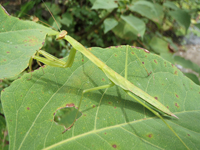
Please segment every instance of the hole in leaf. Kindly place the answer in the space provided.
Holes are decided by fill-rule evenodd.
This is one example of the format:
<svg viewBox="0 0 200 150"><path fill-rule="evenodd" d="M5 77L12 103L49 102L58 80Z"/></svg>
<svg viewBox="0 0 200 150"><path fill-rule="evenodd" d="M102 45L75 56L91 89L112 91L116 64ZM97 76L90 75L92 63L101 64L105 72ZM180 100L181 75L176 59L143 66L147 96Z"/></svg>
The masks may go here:
<svg viewBox="0 0 200 150"><path fill-rule="evenodd" d="M66 107L60 108L57 110L56 111L54 114L55 114L54 117L54 123L55 121L57 125L59 125L64 126L65 130L64 129L63 133L71 128L77 119L78 119L82 116L82 112L78 111L78 109L74 107L74 104L72 103L68 104L66 104Z"/></svg>

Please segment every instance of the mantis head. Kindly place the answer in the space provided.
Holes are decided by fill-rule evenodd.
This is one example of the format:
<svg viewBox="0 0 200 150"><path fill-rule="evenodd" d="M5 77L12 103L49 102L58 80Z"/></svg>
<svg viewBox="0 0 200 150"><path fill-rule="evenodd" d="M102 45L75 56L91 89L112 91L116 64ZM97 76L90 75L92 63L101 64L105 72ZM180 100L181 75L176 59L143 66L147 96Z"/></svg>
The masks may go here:
<svg viewBox="0 0 200 150"><path fill-rule="evenodd" d="M62 30L59 35L56 36L56 40L58 40L62 39L67 35L67 31L63 30Z"/></svg>

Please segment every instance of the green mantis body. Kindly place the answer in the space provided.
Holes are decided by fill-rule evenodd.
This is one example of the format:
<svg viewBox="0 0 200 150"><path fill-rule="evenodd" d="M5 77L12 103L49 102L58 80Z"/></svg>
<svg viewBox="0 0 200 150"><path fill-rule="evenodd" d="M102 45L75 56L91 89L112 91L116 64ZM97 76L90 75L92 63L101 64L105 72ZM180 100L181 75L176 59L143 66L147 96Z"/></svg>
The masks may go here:
<svg viewBox="0 0 200 150"><path fill-rule="evenodd" d="M166 107L154 98L137 87L130 82L125 78L120 75L110 68L104 63L95 56L82 45L74 39L68 35L65 35L63 38L69 42L73 47L68 58L68 60L67 62L63 62L63 61L54 57L43 51L38 51L39 54L41 54L47 58L45 58L37 56L33 56L33 58L44 63L45 64L56 67L60 67L64 68L71 67L72 64L74 59L76 50L80 51L80 52L90 60L97 66L101 69L113 84L112 84L109 86L116 85L120 87L125 91L130 92L140 97L157 109L170 116L173 116L177 118L174 114L169 111ZM127 45L127 49L128 51L128 47Z"/></svg>
<svg viewBox="0 0 200 150"><path fill-rule="evenodd" d="M110 84L90 89L84 90L82 94L82 95L78 108L80 108L81 103L83 96L84 93L96 90L108 88L113 86L116 85L123 89L127 94L136 100L141 104L152 112L161 119L163 120L163 121L168 127L179 139L185 146L187 148L188 148L185 144L175 132L165 121L160 114L156 111L154 110L158 110L165 114L178 118L167 108L162 104L151 96L140 89L129 81L127 79L127 58L128 58L127 54L129 46L126 46L126 54L125 73L125 77L123 77L117 73L100 60L95 56L81 44L77 41L68 35L66 31L62 31L57 37L58 41L60 39L64 39L70 43L73 47L70 52L67 62L65 62L49 54L44 51L40 50L36 53L36 55L31 57L29 64L30 69L31 67L32 59L34 59L50 66L65 68L70 67L73 63L75 55L77 50L79 51L91 61L102 70L111 82ZM142 98L144 101L148 103L149 104L146 104L142 101L138 99L138 97ZM74 124L76 120L77 115L74 119L74 121L70 127L65 130L67 130ZM39 54L43 55L45 57L40 57Z"/></svg>

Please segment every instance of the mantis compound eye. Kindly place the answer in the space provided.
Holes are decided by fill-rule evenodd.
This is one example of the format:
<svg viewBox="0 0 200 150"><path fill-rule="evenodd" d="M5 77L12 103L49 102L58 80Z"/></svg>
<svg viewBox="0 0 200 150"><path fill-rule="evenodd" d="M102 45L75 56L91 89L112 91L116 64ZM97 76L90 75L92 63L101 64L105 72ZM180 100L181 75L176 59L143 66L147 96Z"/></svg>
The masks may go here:
<svg viewBox="0 0 200 150"><path fill-rule="evenodd" d="M67 31L63 30L62 30L58 36L57 35L56 40L58 40L62 39L67 35Z"/></svg>

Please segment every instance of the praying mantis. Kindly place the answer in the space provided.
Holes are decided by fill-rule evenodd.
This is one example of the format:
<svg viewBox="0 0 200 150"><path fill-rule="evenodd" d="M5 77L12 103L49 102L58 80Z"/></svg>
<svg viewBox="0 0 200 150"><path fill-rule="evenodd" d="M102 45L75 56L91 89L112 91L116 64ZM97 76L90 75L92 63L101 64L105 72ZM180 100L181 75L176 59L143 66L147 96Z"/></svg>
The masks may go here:
<svg viewBox="0 0 200 150"><path fill-rule="evenodd" d="M110 84L105 85L93 88L83 90L81 98L78 107L78 111L80 107L83 97L85 93L97 90L106 89L116 85L120 88L124 90L125 93L134 99L139 103L148 109L154 114L161 119L183 144L187 149L189 149L187 146L171 127L169 126L163 118L156 110L157 110L169 116L174 116L172 117L179 118L175 115L167 108L164 105L148 94L140 89L129 81L127 79L127 73L128 51L130 47L131 46L126 45L126 53L125 72L125 76L123 77L117 73L108 66L94 55L86 48L80 43L73 38L71 36L67 35L67 31L63 30L56 36L57 41L63 39L67 41L71 44L73 48L71 49L70 53L66 62L53 56L46 52L42 50L38 50L35 55L34 55L30 58L29 65L30 70L32 70L31 65L34 58L40 65L39 61L47 65L55 67L66 68L70 67L74 64L73 63L76 53L76 51L79 51L98 67L107 77L110 81ZM66 130L69 130L73 125L76 121L77 115L76 115L73 122ZM139 100L138 97L142 98L144 101ZM147 70L147 75L150 75ZM40 55L44 56L45 57L41 57Z"/></svg>

